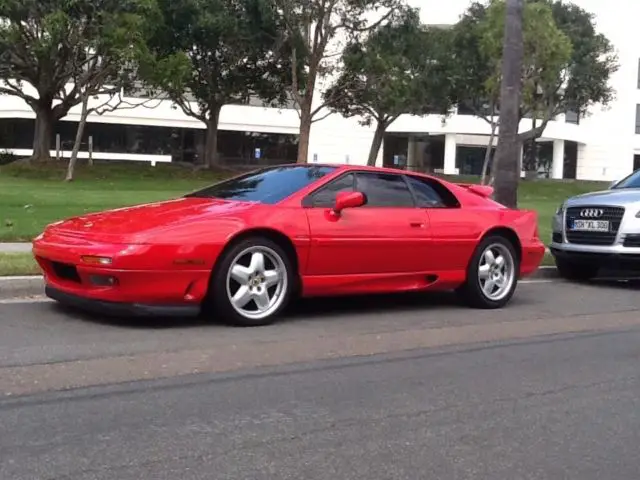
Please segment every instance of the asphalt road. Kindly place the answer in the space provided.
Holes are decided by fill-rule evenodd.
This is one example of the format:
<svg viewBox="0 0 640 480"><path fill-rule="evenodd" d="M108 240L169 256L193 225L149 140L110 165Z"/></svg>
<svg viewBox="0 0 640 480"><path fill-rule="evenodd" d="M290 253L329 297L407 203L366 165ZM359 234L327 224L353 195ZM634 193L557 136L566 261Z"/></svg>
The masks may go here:
<svg viewBox="0 0 640 480"><path fill-rule="evenodd" d="M640 388L638 368L640 357L640 301L636 285L606 283L587 286L551 283L522 284L510 307L499 311L476 311L459 306L451 296L391 297L304 302L281 324L259 329L234 329L204 322L107 320L58 309L50 303L0 304L0 479L115 479L121 480L262 479L394 479L596 479L637 480L640 469Z"/></svg>

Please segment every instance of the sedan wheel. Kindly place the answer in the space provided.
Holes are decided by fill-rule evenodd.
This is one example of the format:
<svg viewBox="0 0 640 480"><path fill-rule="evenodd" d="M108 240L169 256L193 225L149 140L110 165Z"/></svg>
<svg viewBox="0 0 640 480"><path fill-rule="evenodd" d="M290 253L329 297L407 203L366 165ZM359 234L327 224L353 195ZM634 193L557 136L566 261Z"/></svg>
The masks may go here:
<svg viewBox="0 0 640 480"><path fill-rule="evenodd" d="M467 270L467 279L460 292L472 306L480 308L500 308L508 303L516 289L519 272L519 265L514 247L508 239L500 236L486 238L479 244Z"/></svg>
<svg viewBox="0 0 640 480"><path fill-rule="evenodd" d="M225 319L242 326L256 326L272 323L288 302L291 289L291 262L283 250L275 243L267 239L248 239L237 244L224 255L213 279L211 301L217 313Z"/></svg>

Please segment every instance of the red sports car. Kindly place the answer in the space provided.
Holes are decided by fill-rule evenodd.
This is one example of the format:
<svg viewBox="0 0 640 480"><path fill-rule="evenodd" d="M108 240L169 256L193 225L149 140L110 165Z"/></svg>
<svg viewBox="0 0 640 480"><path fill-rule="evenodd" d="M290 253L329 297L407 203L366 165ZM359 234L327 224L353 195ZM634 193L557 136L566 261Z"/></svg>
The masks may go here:
<svg viewBox="0 0 640 480"><path fill-rule="evenodd" d="M76 217L50 225L33 242L33 252L45 275L47 296L60 302L104 313L166 315L195 315L203 311L238 325L251 326L272 323L296 294L306 297L432 290L457 290L473 307L500 308L512 298L519 277L535 272L546 250L538 235L537 212L509 209L490 199L491 187L449 183L440 179L405 171L354 166L313 164L269 167L238 176L176 199Z"/></svg>

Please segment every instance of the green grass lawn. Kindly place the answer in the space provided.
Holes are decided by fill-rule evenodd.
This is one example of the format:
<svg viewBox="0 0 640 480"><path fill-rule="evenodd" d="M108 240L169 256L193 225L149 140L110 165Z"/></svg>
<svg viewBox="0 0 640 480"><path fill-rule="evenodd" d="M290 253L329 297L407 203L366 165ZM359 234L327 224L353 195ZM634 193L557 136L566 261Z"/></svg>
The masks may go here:
<svg viewBox="0 0 640 480"><path fill-rule="evenodd" d="M3 276L40 275L41 271L38 265L34 259L31 253L0 253L0 277Z"/></svg>
<svg viewBox="0 0 640 480"><path fill-rule="evenodd" d="M89 167L83 166L78 169L76 181L68 183L63 182L64 170L62 166L48 166L32 167L16 164L0 167L0 242L15 241L29 241L41 232L44 226L52 222L75 215L111 208L171 198L219 180L224 175L219 172L195 171L181 166L161 164L155 167L144 164L110 162ZM604 188L608 184L599 182L557 181L542 180L522 182L519 189L519 207L538 211L540 218L540 231L545 242L550 241L550 227L551 217L560 203L569 196ZM458 180L468 182L478 179L466 177Z"/></svg>
<svg viewBox="0 0 640 480"><path fill-rule="evenodd" d="M48 166L37 169L24 166L11 165L0 168L0 242L17 241L29 241L41 232L44 226L55 221L79 214L175 197L214 182L222 177L220 173L206 172L196 172L186 168L167 165L150 166L146 164L108 165L97 164L92 168L81 168L74 182L65 183L61 180L64 176L63 169Z"/></svg>

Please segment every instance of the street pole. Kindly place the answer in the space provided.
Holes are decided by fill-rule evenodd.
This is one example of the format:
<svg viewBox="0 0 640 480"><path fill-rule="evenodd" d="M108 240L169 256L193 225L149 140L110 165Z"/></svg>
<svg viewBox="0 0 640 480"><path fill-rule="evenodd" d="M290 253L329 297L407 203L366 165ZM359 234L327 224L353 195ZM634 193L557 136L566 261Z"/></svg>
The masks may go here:
<svg viewBox="0 0 640 480"><path fill-rule="evenodd" d="M521 75L523 59L523 35L522 26L523 20L524 0L506 0L506 14L503 44L502 75L499 122L500 127L495 162L496 173L495 178L495 200L510 208L517 208L517 190L520 177L520 157L521 143L518 139L519 116L521 92Z"/></svg>

